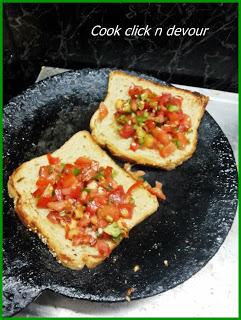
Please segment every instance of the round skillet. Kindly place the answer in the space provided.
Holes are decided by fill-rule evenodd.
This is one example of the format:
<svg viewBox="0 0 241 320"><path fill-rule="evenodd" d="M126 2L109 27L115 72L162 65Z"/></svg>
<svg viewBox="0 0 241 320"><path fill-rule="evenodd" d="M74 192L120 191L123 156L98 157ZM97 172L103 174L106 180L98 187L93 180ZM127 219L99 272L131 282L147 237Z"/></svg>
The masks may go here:
<svg viewBox="0 0 241 320"><path fill-rule="evenodd" d="M27 305L46 288L70 297L106 302L124 301L128 288L134 288L132 299L148 297L168 290L187 280L204 266L217 251L226 237L234 219L237 205L237 172L232 150L228 141L220 128L210 115L206 112L200 127L197 149L192 158L173 171L166 171L145 167L147 181L153 183L156 179L163 183L167 201L161 203L158 211L132 230L129 239L124 240L106 261L93 270L72 271L59 264L52 256L42 242L22 225L14 213L13 202L9 199L6 186L9 174L23 162L32 158L57 149L78 130L89 129L89 122L100 101L104 99L107 89L109 69L90 70L86 69L80 71L68 72L48 79L36 84L14 99L4 108L4 263L4 276L3 280L4 300L4 316L13 315ZM140 271L135 273L132 268L136 265L140 265ZM164 265L164 260L168 260L168 266ZM145 78L151 78L141 74L137 74Z"/></svg>

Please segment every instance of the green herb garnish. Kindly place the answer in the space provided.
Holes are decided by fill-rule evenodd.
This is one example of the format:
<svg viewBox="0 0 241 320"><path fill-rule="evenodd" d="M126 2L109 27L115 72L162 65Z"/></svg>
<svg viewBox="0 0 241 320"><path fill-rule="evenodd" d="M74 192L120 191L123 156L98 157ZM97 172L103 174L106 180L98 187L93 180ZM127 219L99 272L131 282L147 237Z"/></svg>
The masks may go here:
<svg viewBox="0 0 241 320"><path fill-rule="evenodd" d="M80 174L81 170L77 168L74 168L73 171L72 171L75 176L78 176Z"/></svg>

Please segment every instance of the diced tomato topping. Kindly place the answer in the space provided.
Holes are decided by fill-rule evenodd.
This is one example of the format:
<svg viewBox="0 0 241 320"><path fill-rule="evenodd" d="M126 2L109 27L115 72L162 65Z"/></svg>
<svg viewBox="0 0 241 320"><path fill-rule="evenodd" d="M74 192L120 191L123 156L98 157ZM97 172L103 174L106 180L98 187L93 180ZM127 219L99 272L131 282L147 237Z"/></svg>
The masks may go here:
<svg viewBox="0 0 241 320"><path fill-rule="evenodd" d="M81 244L86 245L87 245L91 242L92 238L90 235L79 234L79 235L73 237L73 241L72 242L73 246L77 246Z"/></svg>
<svg viewBox="0 0 241 320"><path fill-rule="evenodd" d="M143 182L141 179L140 181L136 181L128 190L126 193L126 195L131 195L131 194L133 191L134 190L139 187L143 184Z"/></svg>
<svg viewBox="0 0 241 320"><path fill-rule="evenodd" d="M163 93L159 98L159 100L158 104L161 106L165 106L168 101L169 103L170 96L171 98L171 94L167 94Z"/></svg>
<svg viewBox="0 0 241 320"><path fill-rule="evenodd" d="M53 201L53 197L40 197L37 202L37 207L40 208L48 208L48 204L52 201Z"/></svg>
<svg viewBox="0 0 241 320"><path fill-rule="evenodd" d="M176 149L176 145L174 143L170 142L169 144L165 146L160 148L159 151L160 155L165 158L166 157L170 156Z"/></svg>
<svg viewBox="0 0 241 320"><path fill-rule="evenodd" d="M103 102L101 102L99 108L99 117L102 121L108 114L108 110L106 106Z"/></svg>
<svg viewBox="0 0 241 320"><path fill-rule="evenodd" d="M133 204L119 204L118 207L120 211L121 216L126 219L131 219L132 217L134 206Z"/></svg>
<svg viewBox="0 0 241 320"><path fill-rule="evenodd" d="M50 165L54 165L60 163L60 159L57 157L53 157L49 152L47 155L48 160Z"/></svg>
<svg viewBox="0 0 241 320"><path fill-rule="evenodd" d="M61 179L61 183L63 188L67 188L77 185L78 181L74 174L70 173L68 174L63 174Z"/></svg>
<svg viewBox="0 0 241 320"><path fill-rule="evenodd" d="M175 136L177 140L177 147L180 149L184 149L185 147L188 143L189 142L184 133L180 132L179 134L178 132Z"/></svg>
<svg viewBox="0 0 241 320"><path fill-rule="evenodd" d="M60 201L53 201L53 202L51 201L47 203L47 207L51 209L52 210L57 211L59 212L64 210L66 206L66 202L62 200Z"/></svg>
<svg viewBox="0 0 241 320"><path fill-rule="evenodd" d="M125 192L123 188L123 186L118 186L117 188L110 192L109 197L109 202L117 204L123 203L125 199Z"/></svg>
<svg viewBox="0 0 241 320"><path fill-rule="evenodd" d="M138 106L137 105L137 100L136 99L132 99L131 104L131 108L133 111L137 111Z"/></svg>
<svg viewBox="0 0 241 320"><path fill-rule="evenodd" d="M72 174L75 167L73 164L70 164L68 163L64 165L63 169L64 173L69 174L71 173Z"/></svg>
<svg viewBox="0 0 241 320"><path fill-rule="evenodd" d="M107 166L104 171L104 175L107 180L110 180L112 177L112 171L113 171L112 167Z"/></svg>
<svg viewBox="0 0 241 320"><path fill-rule="evenodd" d="M79 168L83 168L90 167L92 163L93 162L89 159L85 157L79 157L75 162L75 163Z"/></svg>
<svg viewBox="0 0 241 320"><path fill-rule="evenodd" d="M155 121L151 120L147 120L145 123L145 124L147 127L149 131L150 131L156 127L156 125Z"/></svg>
<svg viewBox="0 0 241 320"><path fill-rule="evenodd" d="M47 166L42 166L40 167L39 176L42 178L47 179L50 174L51 168L48 164Z"/></svg>
<svg viewBox="0 0 241 320"><path fill-rule="evenodd" d="M157 127L152 130L153 137L154 136L162 145L166 146L170 143L170 139L168 134L165 131L158 127Z"/></svg>
<svg viewBox="0 0 241 320"><path fill-rule="evenodd" d="M137 96L138 95L142 94L143 90L141 86L133 86L131 87L130 87L128 92L129 96L133 97L133 98Z"/></svg>
<svg viewBox="0 0 241 320"><path fill-rule="evenodd" d="M98 253L102 256L107 257L110 255L110 248L108 244L105 240L98 239L97 242L96 246L98 251L100 252Z"/></svg>
<svg viewBox="0 0 241 320"><path fill-rule="evenodd" d="M99 209L97 213L98 217L107 220L108 222L117 221L118 221L119 217L120 219L120 214L119 210L116 206L112 205L105 205ZM110 219L108 221L108 217L112 218ZM112 221L110 220L112 219Z"/></svg>
<svg viewBox="0 0 241 320"><path fill-rule="evenodd" d="M179 107L181 107L183 98L181 97L172 97L170 98L168 103L171 105L175 105Z"/></svg>
<svg viewBox="0 0 241 320"><path fill-rule="evenodd" d="M130 149L133 151L135 151L139 148L139 144L135 142L132 142L130 145Z"/></svg>
<svg viewBox="0 0 241 320"><path fill-rule="evenodd" d="M50 181L49 180L45 178L39 177L39 178L36 183L37 187L40 188L44 189L45 188L50 184Z"/></svg>
<svg viewBox="0 0 241 320"><path fill-rule="evenodd" d="M131 137L134 136L135 132L134 128L131 125L127 124L126 124L120 129L120 133L119 131L121 137L126 139Z"/></svg>
<svg viewBox="0 0 241 320"><path fill-rule="evenodd" d="M59 213L54 211L50 211L47 216L47 217L53 224L57 224L59 223L61 219Z"/></svg>

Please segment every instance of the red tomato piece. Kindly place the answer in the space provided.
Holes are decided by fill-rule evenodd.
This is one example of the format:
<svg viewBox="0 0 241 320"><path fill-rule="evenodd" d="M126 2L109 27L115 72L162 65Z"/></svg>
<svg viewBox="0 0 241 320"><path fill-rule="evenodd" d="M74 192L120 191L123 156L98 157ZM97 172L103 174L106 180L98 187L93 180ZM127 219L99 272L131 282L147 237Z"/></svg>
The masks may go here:
<svg viewBox="0 0 241 320"><path fill-rule="evenodd" d="M168 134L165 131L158 127L157 127L155 128L151 131L151 132L154 137L163 145L166 146L170 143L170 139Z"/></svg>
<svg viewBox="0 0 241 320"><path fill-rule="evenodd" d="M56 189L54 190L55 194L55 198L56 196L57 201L63 200L63 195L61 189Z"/></svg>
<svg viewBox="0 0 241 320"><path fill-rule="evenodd" d="M169 94L163 93L159 98L159 102L157 103L161 106L164 106L168 103L171 96L171 94Z"/></svg>
<svg viewBox="0 0 241 320"><path fill-rule="evenodd" d="M75 246L82 244L86 244L84 245L90 244L90 241L91 243L93 237L89 236L91 235L80 234L78 235L73 237L72 243L74 247Z"/></svg>
<svg viewBox="0 0 241 320"><path fill-rule="evenodd" d="M179 107L181 107L183 98L179 96L175 96L177 97L172 97L170 98L168 103L171 105L175 105Z"/></svg>
<svg viewBox="0 0 241 320"><path fill-rule="evenodd" d="M134 111L137 111L138 107L137 108L137 103L136 99L132 99L130 105L131 105L131 109Z"/></svg>
<svg viewBox="0 0 241 320"><path fill-rule="evenodd" d="M99 117L102 121L108 114L108 110L104 103L102 102L101 101L99 108Z"/></svg>
<svg viewBox="0 0 241 320"><path fill-rule="evenodd" d="M51 166L47 166L49 165L45 166L41 166L39 172L39 176L46 179L49 177L50 173Z"/></svg>
<svg viewBox="0 0 241 320"><path fill-rule="evenodd" d="M54 200L53 199L52 197L40 197L37 203L37 207L40 208L48 208L48 203Z"/></svg>
<svg viewBox="0 0 241 320"><path fill-rule="evenodd" d="M90 223L90 219L87 217L83 217L83 218L79 220L77 224L79 227L83 227L83 228L87 227Z"/></svg>
<svg viewBox="0 0 241 320"><path fill-rule="evenodd" d="M184 132L188 131L191 127L192 126L191 119L188 115L184 114L182 114L180 119L179 122L180 125L179 128L180 131Z"/></svg>
<svg viewBox="0 0 241 320"><path fill-rule="evenodd" d="M68 163L64 165L64 171L63 169L64 173L69 174L69 173L73 173L73 169L76 167L73 165Z"/></svg>
<svg viewBox="0 0 241 320"><path fill-rule="evenodd" d="M45 189L50 183L50 181L49 180L45 178L39 177L36 183L37 187L40 188Z"/></svg>
<svg viewBox="0 0 241 320"><path fill-rule="evenodd" d="M108 222L106 220L102 219L98 219L98 228L105 228L108 224Z"/></svg>
<svg viewBox="0 0 241 320"><path fill-rule="evenodd" d="M70 190L70 194L69 192L70 197L74 199L78 199L80 196L82 188L81 186L76 186L78 187L72 188Z"/></svg>
<svg viewBox="0 0 241 320"><path fill-rule="evenodd" d="M63 188L68 188L73 186L77 184L78 183L78 179L76 178L74 174L70 173L71 174L63 174L61 178L61 183Z"/></svg>
<svg viewBox="0 0 241 320"><path fill-rule="evenodd" d="M131 194L133 191L134 190L143 184L143 182L144 181L141 180L137 181L130 187L126 193L127 196L131 195Z"/></svg>
<svg viewBox="0 0 241 320"><path fill-rule="evenodd" d="M130 145L130 150L134 151L134 152L139 148L139 144L136 142L132 142Z"/></svg>
<svg viewBox="0 0 241 320"><path fill-rule="evenodd" d="M110 202L119 204L124 202L125 198L125 192L123 188L123 186L119 185L117 188L112 191L111 192L109 195L109 200Z"/></svg>
<svg viewBox="0 0 241 320"><path fill-rule="evenodd" d="M145 124L149 131L150 130L151 130L155 128L156 126L155 121L151 120L147 120L145 123Z"/></svg>
<svg viewBox="0 0 241 320"><path fill-rule="evenodd" d="M113 168L109 166L107 166L104 171L104 175L107 180L113 179L112 178L112 172Z"/></svg>
<svg viewBox="0 0 241 320"><path fill-rule="evenodd" d="M60 163L60 159L57 157L53 157L49 152L47 155L48 160L50 165L52 165Z"/></svg>
<svg viewBox="0 0 241 320"><path fill-rule="evenodd" d="M98 250L100 255L103 256L107 257L109 256L111 251L109 246L107 242L106 244L106 241L101 239L98 239L96 244L97 250Z"/></svg>
<svg viewBox="0 0 241 320"><path fill-rule="evenodd" d="M75 163L79 168L83 168L90 167L92 163L93 162L89 159L85 157L79 157L75 162Z"/></svg>
<svg viewBox="0 0 241 320"><path fill-rule="evenodd" d="M173 153L176 149L176 145L174 143L170 142L169 144L159 149L159 152L161 156L165 158L166 157L167 157Z"/></svg>
<svg viewBox="0 0 241 320"><path fill-rule="evenodd" d="M130 137L134 136L135 132L135 130L131 125L127 124L125 124L120 130L119 132L121 137L126 139Z"/></svg>
<svg viewBox="0 0 241 320"><path fill-rule="evenodd" d="M118 221L118 220L120 217L120 213L119 209L115 206L113 205L109 205L107 204L100 208L97 213L98 217L105 219L108 215L109 216L114 220L112 221Z"/></svg>
<svg viewBox="0 0 241 320"><path fill-rule="evenodd" d="M61 218L58 212L52 211L50 211L47 216L47 217L53 224L57 224L60 223Z"/></svg>
<svg viewBox="0 0 241 320"><path fill-rule="evenodd" d="M175 137L178 141L178 148L180 149L184 149L185 147L188 143L189 142L187 138L186 137L185 133L180 133L182 132L178 133L175 136Z"/></svg>
<svg viewBox="0 0 241 320"><path fill-rule="evenodd" d="M166 114L167 118L172 122L181 120L180 119L180 114L176 112L171 112L167 111Z"/></svg>
<svg viewBox="0 0 241 320"><path fill-rule="evenodd" d="M137 97L135 96L139 95L143 93L143 88L140 86L131 86L129 89L128 93L130 97Z"/></svg>
<svg viewBox="0 0 241 320"><path fill-rule="evenodd" d="M65 209L66 205L66 202L62 200L60 201L50 201L47 203L47 207L55 211L58 211L59 212Z"/></svg>
<svg viewBox="0 0 241 320"><path fill-rule="evenodd" d="M133 218L132 217L134 206L134 204L119 204L118 207L120 210L120 212L123 218L129 219ZM123 213L123 209L125 210Z"/></svg>

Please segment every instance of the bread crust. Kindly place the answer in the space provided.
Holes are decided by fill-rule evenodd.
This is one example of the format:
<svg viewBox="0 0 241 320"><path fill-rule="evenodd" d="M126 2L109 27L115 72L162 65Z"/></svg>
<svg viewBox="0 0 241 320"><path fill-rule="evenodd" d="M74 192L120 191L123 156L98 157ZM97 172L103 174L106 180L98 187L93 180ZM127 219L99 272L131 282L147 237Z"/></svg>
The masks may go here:
<svg viewBox="0 0 241 320"><path fill-rule="evenodd" d="M171 170L180 165L187 160L192 156L196 149L197 142L198 138L198 133L196 129L192 139L190 150L188 152L184 150L180 153L178 157L174 160L170 157L165 158L165 161L161 161L156 160L151 156L146 156L140 152L134 152L120 148L118 144L112 142L112 137L106 137L102 136L104 128L99 129L100 125L100 122L98 118L99 114L99 110L98 108L92 117L90 123L91 133L96 142L104 148L106 148L110 150L112 154L124 160L127 160L131 162L154 167L158 167L167 170ZM108 89L104 102L104 103L110 99L110 97L116 93L111 92L111 87L112 81L118 77L126 78L127 79L136 85L140 85L147 88L151 87L152 91L156 89L171 93L175 90L175 95L184 95L188 94L195 98L196 103L199 108L197 115L196 114L198 124L197 129L204 114L206 106L209 100L209 98L197 92L193 92L189 90L177 88L171 85L164 86L150 80L146 80L126 73L122 71L117 70L110 72L109 78ZM106 108L109 109L108 103ZM123 140L120 136L119 140ZM116 99L119 98L117 94ZM161 158L160 154L158 158Z"/></svg>
<svg viewBox="0 0 241 320"><path fill-rule="evenodd" d="M52 224L48 221L46 222L41 216L40 210L35 206L31 194L27 196L21 185L24 181L20 179L25 179L25 185L29 184L29 178L26 174L30 168L32 170L34 165L38 163L34 170L38 172L39 168L39 163L43 164L47 164L47 156L45 155L24 163L17 168L9 178L8 187L9 196L14 199L14 207L17 214L22 222L29 230L36 233L43 242L45 244L49 247L49 250L58 261L58 262L71 269L80 270L86 265L89 268L93 268L106 259L103 257L99 256L97 252L91 255L88 251L89 246L80 246L83 250L79 256L75 256L61 246L54 236L54 233L61 232L62 227L58 225L53 225L54 231L52 234L48 227ZM113 160L102 150L96 145L89 132L85 131L81 131L76 134L59 149L55 152L53 154L57 156L62 152L73 144L78 142L83 144L83 138L86 138L85 144L90 146L90 150L97 154L96 157L105 160L111 166L118 169L120 173L120 176L124 175L128 182L132 183L136 181L127 173L113 162ZM142 213L139 220L135 220L129 227L129 231L134 226L156 211L158 204L157 199L146 190L144 192L147 197L146 200L150 202L149 211ZM108 244L112 252L112 250L122 241L116 242L108 239ZM76 249L72 245L70 241L62 237L61 241L66 243L66 246L70 247L70 249ZM30 189L36 188L33 184ZM31 182L32 183L37 180L32 179ZM140 186L139 190L144 188Z"/></svg>

